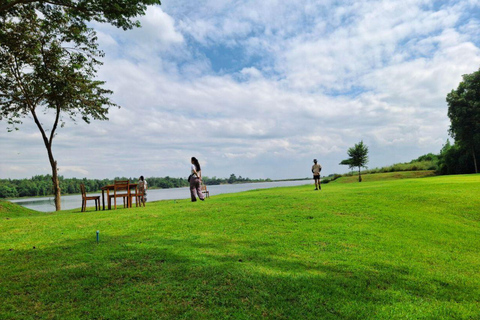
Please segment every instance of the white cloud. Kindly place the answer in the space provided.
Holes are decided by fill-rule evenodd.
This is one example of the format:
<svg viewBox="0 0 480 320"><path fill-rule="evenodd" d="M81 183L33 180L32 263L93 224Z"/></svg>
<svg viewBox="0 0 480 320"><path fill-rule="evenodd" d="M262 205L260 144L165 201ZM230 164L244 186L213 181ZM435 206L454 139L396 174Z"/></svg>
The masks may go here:
<svg viewBox="0 0 480 320"><path fill-rule="evenodd" d="M175 54L179 54L184 43L184 37L176 28L174 19L157 6L147 8L146 15L138 18L143 27L125 31L106 24L94 23L92 24L96 31L102 48L110 57L109 59L119 57L126 59L130 62L142 60L147 61L155 68L161 61L161 55Z"/></svg>
<svg viewBox="0 0 480 320"><path fill-rule="evenodd" d="M99 75L115 93L112 99L123 108L110 110L110 121L67 127L59 131L53 147L63 174L96 178L120 176L187 176L189 157L198 156L207 176L227 176L232 173L253 177L288 178L308 176L311 159L320 157L325 174L347 170L337 164L346 156L346 150L362 139L371 147L371 166L389 165L396 161L408 161L426 152L438 152L447 137L446 94L458 85L462 74L475 72L480 64L479 38L475 30L479 20L465 17L466 11L478 6L478 2L461 1L443 4L438 10L427 0L391 1L350 1L344 2L308 0L300 4L281 1L211 1L200 5L181 1L147 9L147 16L140 18L144 28L127 32L103 25L95 25L106 56ZM3 151L1 176L25 175L49 166L46 156L35 128L27 125L27 131L0 136L7 150L14 150L37 160L23 162L20 167L29 168L24 173L7 169L17 166L15 152ZM220 58L227 67L216 73L212 56ZM19 141L28 141L28 149ZM239 57L222 55L228 53Z"/></svg>
<svg viewBox="0 0 480 320"><path fill-rule="evenodd" d="M64 175L83 176L87 176L89 175L89 171L84 168L85 167L77 166L60 166L59 169L59 174Z"/></svg>
<svg viewBox="0 0 480 320"><path fill-rule="evenodd" d="M422 11L420 7L414 6L418 1L398 2L384 1L374 5L369 1L361 1L350 7L341 7L333 10L339 15L339 21L346 20L343 24L337 21L338 26L330 32L310 34L302 34L287 41L286 46L278 49L277 68L285 74L286 82L295 88L306 89L348 90L351 86L357 86L358 77L410 59L412 54L416 53L415 42L422 39L428 38L433 34L454 26L459 17L459 13L447 8L438 12L428 11Z"/></svg>

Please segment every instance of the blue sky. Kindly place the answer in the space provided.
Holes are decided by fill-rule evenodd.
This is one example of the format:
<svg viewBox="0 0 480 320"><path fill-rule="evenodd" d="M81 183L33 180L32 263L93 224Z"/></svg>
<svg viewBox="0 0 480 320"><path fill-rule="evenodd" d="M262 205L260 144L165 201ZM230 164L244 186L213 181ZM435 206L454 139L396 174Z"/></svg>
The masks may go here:
<svg viewBox="0 0 480 320"><path fill-rule="evenodd" d="M69 123L60 130L54 141L54 151L62 174L67 177L110 178L117 176L187 176L190 156L199 158L206 176L228 177L231 173L252 178L295 178L309 176L313 157L324 166L323 174L349 171L338 163L347 157L346 150L362 140L370 147L370 168L408 161L428 152L438 153L448 137L446 94L458 86L462 75L480 68L480 0L438 1L417 0L395 1L334 1L326 0L294 2L269 0L261 1L231 1L213 0L200 3L164 0L161 6L151 7L141 20L143 28L125 32L108 25L95 24L101 46L106 55L98 75L114 93L113 100L123 108L111 110L109 122ZM46 152L36 128L27 118L20 131L8 133L2 123L0 139L2 146L0 178L21 178L50 172Z"/></svg>

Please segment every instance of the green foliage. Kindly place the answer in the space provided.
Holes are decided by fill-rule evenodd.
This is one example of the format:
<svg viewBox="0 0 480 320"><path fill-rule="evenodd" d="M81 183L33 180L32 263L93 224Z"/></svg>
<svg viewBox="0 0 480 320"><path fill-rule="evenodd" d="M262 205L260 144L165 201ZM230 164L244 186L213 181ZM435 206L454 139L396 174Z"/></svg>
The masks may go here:
<svg viewBox="0 0 480 320"><path fill-rule="evenodd" d="M236 178L235 174L231 174L229 180L228 178L228 183L229 183L231 184L235 182L237 178Z"/></svg>
<svg viewBox="0 0 480 320"><path fill-rule="evenodd" d="M104 82L96 79L97 67L102 64L98 59L104 55L98 47L95 31L87 26L87 21L109 22L126 30L140 24L130 19L145 13L146 5L159 4L158 0L133 1L129 0L112 1L102 0L63 0L59 1L7 0L0 3L0 120L6 119L9 131L16 129L25 117L31 117L40 131L48 156L51 167L56 210L60 210L61 206L57 162L53 156L52 147L53 140L56 135L58 127L65 124L63 117L68 117L75 121L77 117L88 123L93 119L106 120L109 107L116 106L108 97L113 92L103 88ZM42 123L38 116L39 112L51 116L51 127ZM4 188L4 195L9 192Z"/></svg>
<svg viewBox="0 0 480 320"><path fill-rule="evenodd" d="M354 145L354 147L348 149L348 152L349 158L340 162L341 165L348 165L350 169L358 167L359 177L359 182L361 182L362 181L360 172L362 167L366 168L365 167L368 162L368 148L362 141L359 143Z"/></svg>
<svg viewBox="0 0 480 320"><path fill-rule="evenodd" d="M96 69L101 63L97 58L103 56L97 45L95 32L81 21L70 19L66 13L57 7L49 6L40 10L33 5L21 5L15 15L7 16L1 20L0 43L0 92L2 93L0 101L0 115L12 124L17 124L27 115L32 116L50 146L58 121L52 126L52 133L49 137L43 132L44 126L38 122L37 115L39 109L52 110L60 122L63 114L75 121L77 114L88 123L90 119L107 120L108 107L115 105L106 97L113 92L101 87L105 83L95 79Z"/></svg>
<svg viewBox="0 0 480 320"><path fill-rule="evenodd" d="M457 89L452 91L448 94L446 99L448 104L448 115L451 121L450 134L455 140L459 147L471 154L474 166L474 172L478 172L477 158L480 153L480 70L470 74L463 75L463 80L459 85Z"/></svg>
<svg viewBox="0 0 480 320"><path fill-rule="evenodd" d="M365 174L391 173L398 172L429 171L426 174L426 176L431 176L434 171L437 175L441 173L440 167L442 156L431 153L428 153L408 162L403 163L399 163L388 166L383 167L364 170L363 173L364 174L363 178L365 178ZM332 174L322 180L322 183L328 183L337 179L341 177L349 177L355 174L353 171L345 174ZM412 174L410 177L408 173L405 177L410 178L414 178L416 174ZM368 181L376 181L376 179L372 177L368 177ZM403 175L392 175L392 177L403 178ZM349 160L345 160L340 164L349 164ZM420 173L419 176L424 176L424 174ZM447 141L448 145L450 143Z"/></svg>
<svg viewBox="0 0 480 320"><path fill-rule="evenodd" d="M91 119L106 120L108 108L116 105L107 98L112 92L102 87L104 82L96 80L96 67L102 63L96 59L104 54L98 48L95 32L82 21L71 17L62 6L44 6L40 3L19 4L9 10L0 13L0 120L5 119L9 125L9 130L16 129L25 117L31 117L39 130L46 149L51 167L56 210L61 210L61 193L57 173L57 162L53 155L52 146L58 127L64 125L63 116L70 117L74 122L78 116L88 123ZM41 112L51 117L51 123L46 124L38 117Z"/></svg>
<svg viewBox="0 0 480 320"><path fill-rule="evenodd" d="M352 160L350 159L347 159L343 160L338 164L343 165L348 165L350 170L352 168L355 167L352 164Z"/></svg>
<svg viewBox="0 0 480 320"><path fill-rule="evenodd" d="M394 180L409 179L418 178L431 177L436 175L436 172L432 170L418 170L416 171L396 171L388 172L364 173L362 176L362 181L367 182L372 182ZM349 175L344 175L335 179L335 183L353 183L358 181L357 177L352 174L347 174Z"/></svg>
<svg viewBox="0 0 480 320"><path fill-rule="evenodd" d="M17 197L19 196L18 192L14 186L2 183L0 185L0 198L12 198Z"/></svg>
<svg viewBox="0 0 480 320"><path fill-rule="evenodd" d="M336 174L336 173L334 174L330 174L329 176L325 177L322 178L321 181L322 184L326 184L336 180L344 175L340 174Z"/></svg>
<svg viewBox="0 0 480 320"><path fill-rule="evenodd" d="M100 22L108 22L115 26L125 29L129 29L140 26L139 22L132 19L145 14L146 7L149 5L161 4L159 0L119 0L115 1L107 0L51 0L47 1L23 0L5 0L0 3L0 15L11 14L16 14L24 4L34 4L37 9L44 10L53 5L61 8L73 18L83 21L90 21L94 20Z"/></svg>
<svg viewBox="0 0 480 320"><path fill-rule="evenodd" d="M73 210L54 213L37 213L0 202L0 295L0 319L54 318L63 319L386 319L480 319L480 263L479 212L480 175L469 175L346 184L330 183L317 193L309 186L254 191L210 197L207 201L193 204L186 200L148 203L146 207L102 212ZM96 230L100 230L100 242L96 244Z"/></svg>
<svg viewBox="0 0 480 320"><path fill-rule="evenodd" d="M49 196L54 194L51 184L52 179L51 175L38 175L28 179L0 179L0 198L30 197L41 196ZM80 184L84 184L87 192L98 192L104 185L113 184L114 180L128 180L133 183L138 182L136 178L118 177L111 179L89 179L65 178L59 175L59 183L63 194L76 194L80 193ZM161 188L162 189L186 187L190 185L186 178L173 178L168 176L166 177L146 177L149 189ZM215 185L233 183L260 182L267 182L271 179L256 179L244 178L240 176L232 180L233 173L230 178L204 177L202 179L203 183L207 185Z"/></svg>
<svg viewBox="0 0 480 320"><path fill-rule="evenodd" d="M207 185L211 185L230 184L240 183L259 182L270 182L273 180L269 179L255 179L245 178L241 176L236 177L236 175L232 173L229 178L225 179L226 178L222 178L212 177L213 178L206 177L202 177L203 183Z"/></svg>
<svg viewBox="0 0 480 320"><path fill-rule="evenodd" d="M364 171L364 174L375 173L393 172L410 171L415 171L432 170L436 171L438 168L438 158L433 160L425 160L421 161L413 160L407 163L399 163L384 167L378 168L369 169Z"/></svg>
<svg viewBox="0 0 480 320"><path fill-rule="evenodd" d="M432 153L428 153L428 154L423 155L415 159L410 162L411 164L415 163L428 162L434 162L434 163L438 161L439 157L438 155Z"/></svg>
<svg viewBox="0 0 480 320"><path fill-rule="evenodd" d="M448 139L440 152L439 159L438 172L441 174L455 174L470 173L475 172L475 167L474 162L472 158L471 152L463 146L457 143L452 145Z"/></svg>

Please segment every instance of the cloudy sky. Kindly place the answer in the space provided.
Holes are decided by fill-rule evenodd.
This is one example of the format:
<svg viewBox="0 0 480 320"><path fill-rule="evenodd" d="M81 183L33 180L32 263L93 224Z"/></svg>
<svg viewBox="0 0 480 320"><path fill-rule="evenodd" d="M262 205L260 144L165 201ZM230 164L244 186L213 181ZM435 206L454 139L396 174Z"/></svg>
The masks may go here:
<svg viewBox="0 0 480 320"><path fill-rule="evenodd" d="M461 80L461 75L479 70L480 64L480 0L448 1L411 0L397 1L368 0L346 1L321 0L287 1L281 0L243 1L207 0L202 2L162 0L162 6L151 7L141 19L142 28L126 32L107 25L94 25L106 56L98 75L114 93L111 99L122 107L110 110L109 121L67 123L54 140L54 153L64 177L112 178L119 176L163 176L184 177L188 176L190 156L198 157L205 176L228 177L231 173L252 178L296 178L309 176L313 158L318 158L324 169L321 174L348 172L348 168L337 164L347 157L347 149L362 140L369 146L370 168L408 161L428 152L438 153L448 137L449 122L445 97ZM28 117L18 131L8 133L4 123L0 124L0 178L22 178L51 172L40 134Z"/></svg>

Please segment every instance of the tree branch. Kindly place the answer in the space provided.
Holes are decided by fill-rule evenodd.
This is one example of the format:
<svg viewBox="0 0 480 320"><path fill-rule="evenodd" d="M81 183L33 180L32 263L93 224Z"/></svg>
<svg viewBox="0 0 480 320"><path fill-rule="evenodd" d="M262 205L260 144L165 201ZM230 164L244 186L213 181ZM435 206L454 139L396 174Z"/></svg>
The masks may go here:
<svg viewBox="0 0 480 320"><path fill-rule="evenodd" d="M47 148L50 150L51 148L56 129L57 129L60 116L61 109L59 104L60 103L56 102L56 112L55 121L52 127L52 128L49 139L47 140L48 144ZM43 63L42 65L49 80L51 89L53 92L54 86L52 82L49 74L49 70L48 67L45 62L47 61L46 56L45 58L45 53L44 49L45 43L42 38L41 45L41 54L43 59Z"/></svg>
<svg viewBox="0 0 480 320"><path fill-rule="evenodd" d="M56 116L55 121L52 128L49 140L50 147L51 147L55 132L57 128L60 116L61 109L58 103L56 103Z"/></svg>
<svg viewBox="0 0 480 320"><path fill-rule="evenodd" d="M0 12L6 11L19 4L28 4L36 2L39 2L39 0L15 0L0 6ZM87 13L89 11L87 10L83 10L72 4L62 2L50 1L42 1L42 2L54 5L59 5L77 10Z"/></svg>
<svg viewBox="0 0 480 320"><path fill-rule="evenodd" d="M36 104L34 105L30 100L30 96L28 92L23 84L20 73L17 58L16 56L13 56L13 65L10 65L10 68L20 89L25 97L26 102L29 107L34 109Z"/></svg>
<svg viewBox="0 0 480 320"><path fill-rule="evenodd" d="M44 143L48 150L49 146L49 142L45 132L37 116L34 108L30 108L30 111L34 119L34 121L39 129L42 135L42 137L44 141Z"/></svg>
<svg viewBox="0 0 480 320"><path fill-rule="evenodd" d="M24 4L36 2L38 0L13 0L15 1L8 2L0 7L0 12L6 11L18 4L22 3Z"/></svg>

